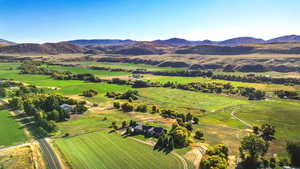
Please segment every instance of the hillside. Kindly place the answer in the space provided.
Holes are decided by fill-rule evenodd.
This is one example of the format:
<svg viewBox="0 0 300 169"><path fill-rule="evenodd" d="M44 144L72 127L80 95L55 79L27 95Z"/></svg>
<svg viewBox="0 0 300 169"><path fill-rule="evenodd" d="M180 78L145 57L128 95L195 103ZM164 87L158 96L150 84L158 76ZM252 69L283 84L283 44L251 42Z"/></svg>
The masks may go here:
<svg viewBox="0 0 300 169"><path fill-rule="evenodd" d="M70 53L83 53L89 49L83 47L71 44L63 43L51 43L39 44L29 43L25 43L23 44L19 44L7 46L0 47L0 53L5 53L9 54L9 53L28 54L51 54Z"/></svg>
<svg viewBox="0 0 300 169"><path fill-rule="evenodd" d="M65 43L68 43L76 45L86 46L91 45L125 45L132 44L136 43L136 41L130 40L111 39L92 39L90 40L84 39L80 40L75 40L65 41Z"/></svg>
<svg viewBox="0 0 300 169"><path fill-rule="evenodd" d="M283 36L268 40L267 42L270 43L287 42L300 42L300 36L296 35L286 35L288 36Z"/></svg>

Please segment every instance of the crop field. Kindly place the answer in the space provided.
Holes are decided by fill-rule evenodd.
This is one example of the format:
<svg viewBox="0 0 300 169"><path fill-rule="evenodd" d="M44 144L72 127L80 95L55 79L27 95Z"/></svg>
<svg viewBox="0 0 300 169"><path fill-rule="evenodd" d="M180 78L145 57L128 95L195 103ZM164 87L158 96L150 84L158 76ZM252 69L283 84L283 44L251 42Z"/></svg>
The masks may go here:
<svg viewBox="0 0 300 169"><path fill-rule="evenodd" d="M170 82L175 82L179 83L184 84L195 82L212 82L225 83L229 83L233 85L231 86L238 87L249 87L259 89L257 90L270 91L284 90L291 91L298 91L300 90L300 86L298 85L291 86L278 84L257 83L255 83L239 82L235 81L217 80L209 78L199 77L186 77L166 76L146 75L144 75L144 79L147 80L149 80L155 82L159 82L163 83Z"/></svg>
<svg viewBox="0 0 300 169"><path fill-rule="evenodd" d="M160 105L164 107L173 108L175 107L180 109L201 110L205 110L211 112L221 110L225 108L239 105L244 104L248 104L248 100L230 97L220 95L204 93L199 92L187 91L177 89L159 88L145 88L139 90L142 98L146 101Z"/></svg>
<svg viewBox="0 0 300 169"><path fill-rule="evenodd" d="M130 73L126 72L118 72L114 71L98 70L89 69L85 68L77 67L70 67L55 65L42 65L45 67L51 70L56 70L61 72L68 71L73 73L76 74L90 73L100 77L103 76L118 76L127 75Z"/></svg>
<svg viewBox="0 0 300 169"><path fill-rule="evenodd" d="M117 68L131 70L141 69L145 69L149 71L173 71L184 70L184 68L165 67L154 66L150 65L140 64L122 63L106 62L73 62L71 63L77 64L91 66L96 66L110 68Z"/></svg>
<svg viewBox="0 0 300 169"><path fill-rule="evenodd" d="M55 143L58 147L71 166L75 169L83 168L96 169L137 169L156 168L171 169L182 168L181 161L171 154L166 155L165 153L161 152L153 151L151 147L142 143L140 143L134 140L128 139L123 138L118 135L113 133L109 134L107 130L102 132L91 133L73 137L61 139L58 139Z"/></svg>
<svg viewBox="0 0 300 169"><path fill-rule="evenodd" d="M27 138L23 130L19 124L13 119L8 111L4 110L0 110L0 126L1 124L0 131L0 147L14 145L25 142L27 139Z"/></svg>
<svg viewBox="0 0 300 169"><path fill-rule="evenodd" d="M276 137L282 139L287 139L300 140L300 115L299 117L300 111L300 104L298 101L294 101L288 100L290 101L280 100L266 100L264 101L258 101L251 104L241 106L241 108L237 110L236 114L239 118L243 119L251 124L255 125L259 125L265 123L270 123L275 126L277 131L276 133Z"/></svg>

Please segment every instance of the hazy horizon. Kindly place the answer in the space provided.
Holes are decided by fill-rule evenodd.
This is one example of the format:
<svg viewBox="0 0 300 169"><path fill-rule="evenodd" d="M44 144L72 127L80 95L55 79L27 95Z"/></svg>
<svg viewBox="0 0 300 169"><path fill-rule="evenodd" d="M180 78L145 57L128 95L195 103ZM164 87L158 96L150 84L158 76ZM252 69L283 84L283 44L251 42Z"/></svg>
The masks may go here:
<svg viewBox="0 0 300 169"><path fill-rule="evenodd" d="M180 0L166 0L162 1L158 0L149 1L131 0L126 1L118 0L102 1L92 0L64 1L54 0L50 1L22 0L11 1L7 0L0 0L0 38L19 43L31 42L36 43L55 42L78 39L129 39L143 41L150 41L160 39L167 39L175 37L190 40L208 40L219 41L237 37L248 37L261 38L265 40L285 35L300 34L300 24L298 20L300 17L300 12L297 8L300 4L298 0L246 0L242 1L238 0L191 0L188 2Z"/></svg>

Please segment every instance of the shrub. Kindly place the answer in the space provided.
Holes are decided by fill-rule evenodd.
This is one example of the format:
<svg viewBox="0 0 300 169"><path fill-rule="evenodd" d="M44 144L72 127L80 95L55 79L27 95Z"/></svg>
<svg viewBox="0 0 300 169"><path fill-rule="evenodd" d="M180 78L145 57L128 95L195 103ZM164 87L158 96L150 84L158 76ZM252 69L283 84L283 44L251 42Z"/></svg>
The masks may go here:
<svg viewBox="0 0 300 169"><path fill-rule="evenodd" d="M141 112L147 112L147 106L143 104L144 105L138 105L136 109L136 111Z"/></svg>
<svg viewBox="0 0 300 169"><path fill-rule="evenodd" d="M204 135L202 131L198 129L195 133L195 136L193 136L197 139L202 140Z"/></svg>
<svg viewBox="0 0 300 169"><path fill-rule="evenodd" d="M134 108L133 105L132 105L128 103L125 103L121 105L121 108L123 112L129 112L133 111Z"/></svg>
<svg viewBox="0 0 300 169"><path fill-rule="evenodd" d="M120 107L120 103L118 102L114 102L113 105L114 108L119 109Z"/></svg>

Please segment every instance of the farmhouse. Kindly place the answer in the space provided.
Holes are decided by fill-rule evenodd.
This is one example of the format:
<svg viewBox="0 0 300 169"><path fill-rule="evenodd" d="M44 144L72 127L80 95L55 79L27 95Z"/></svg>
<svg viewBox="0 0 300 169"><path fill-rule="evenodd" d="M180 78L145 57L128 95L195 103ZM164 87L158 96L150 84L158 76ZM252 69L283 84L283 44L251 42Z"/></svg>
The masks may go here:
<svg viewBox="0 0 300 169"><path fill-rule="evenodd" d="M143 134L147 136L155 137L159 137L164 131L164 128L160 127L151 126L143 125L137 125L132 128L133 129L133 133L136 134Z"/></svg>

